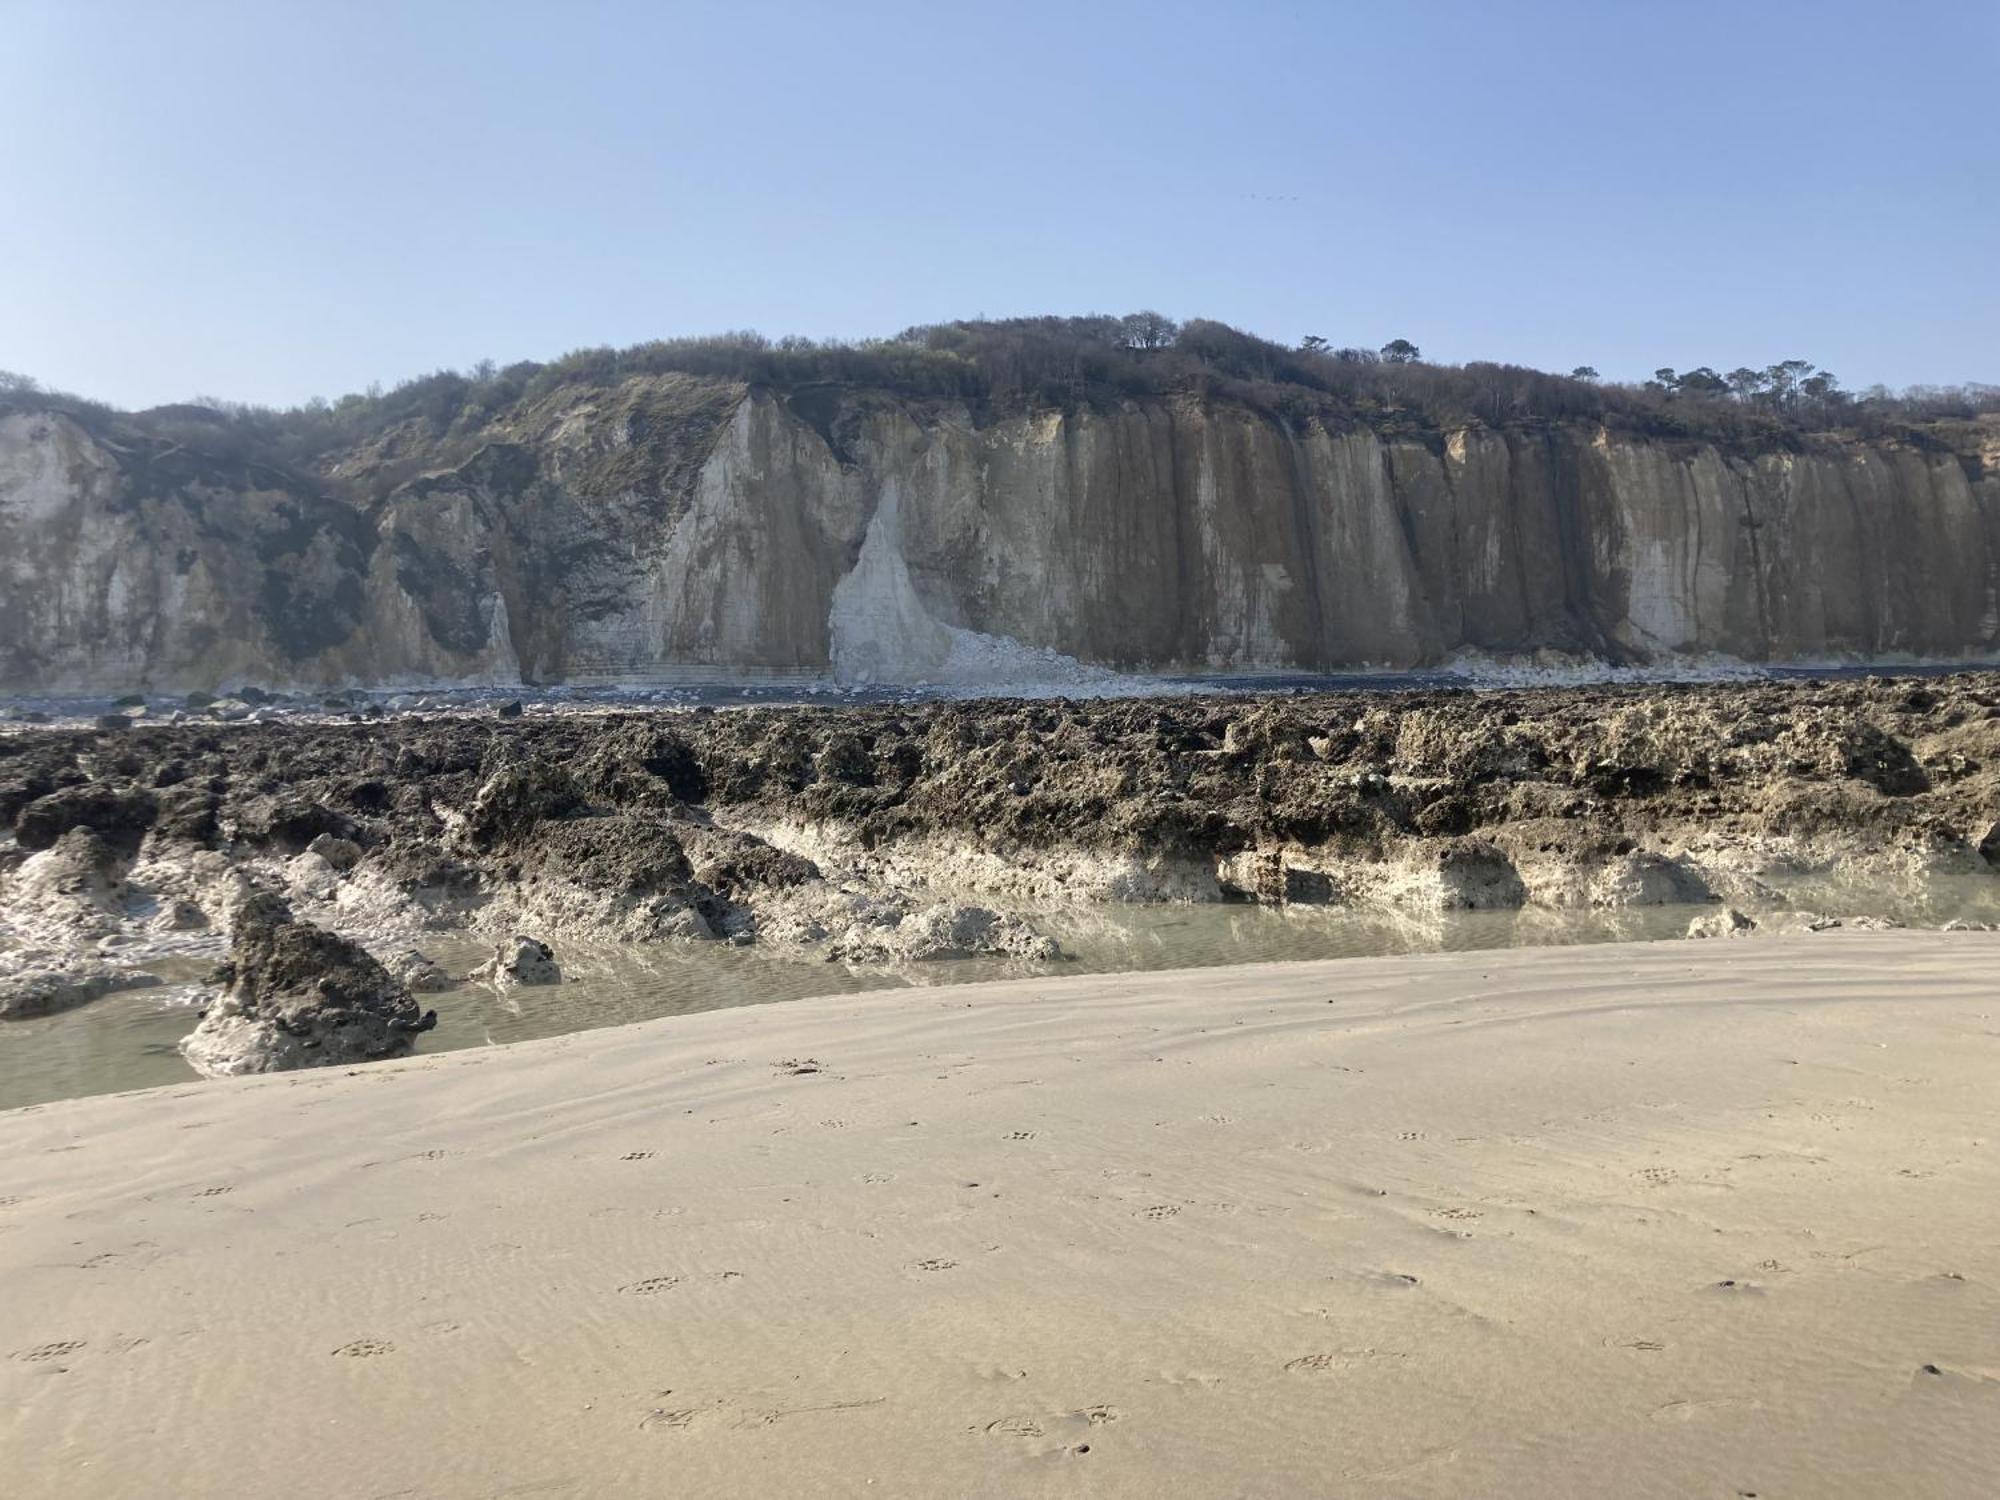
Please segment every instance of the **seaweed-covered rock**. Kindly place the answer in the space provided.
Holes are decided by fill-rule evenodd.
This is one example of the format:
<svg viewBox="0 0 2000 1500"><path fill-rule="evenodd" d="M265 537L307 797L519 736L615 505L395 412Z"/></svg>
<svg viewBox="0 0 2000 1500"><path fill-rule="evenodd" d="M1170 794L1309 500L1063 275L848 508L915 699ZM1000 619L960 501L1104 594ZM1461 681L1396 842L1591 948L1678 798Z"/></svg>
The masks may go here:
<svg viewBox="0 0 2000 1500"><path fill-rule="evenodd" d="M71 828L89 828L107 843L128 853L135 850L158 813L154 797L142 790L120 790L97 782L57 790L32 800L20 808L14 819L14 834L21 847L32 850L49 849Z"/></svg>
<svg viewBox="0 0 2000 1500"><path fill-rule="evenodd" d="M230 956L222 971L224 991L180 1049L198 1072L211 1077L359 1063L409 1054L416 1036L436 1023L435 1011L422 1011L405 986L356 943L293 917L288 905L275 896L260 893L245 900L235 912Z"/></svg>
<svg viewBox="0 0 2000 1500"><path fill-rule="evenodd" d="M504 765L493 772L479 788L465 812L466 833L478 847L488 848L515 840L542 822L574 816L587 806L583 791L567 767L560 763L542 760Z"/></svg>

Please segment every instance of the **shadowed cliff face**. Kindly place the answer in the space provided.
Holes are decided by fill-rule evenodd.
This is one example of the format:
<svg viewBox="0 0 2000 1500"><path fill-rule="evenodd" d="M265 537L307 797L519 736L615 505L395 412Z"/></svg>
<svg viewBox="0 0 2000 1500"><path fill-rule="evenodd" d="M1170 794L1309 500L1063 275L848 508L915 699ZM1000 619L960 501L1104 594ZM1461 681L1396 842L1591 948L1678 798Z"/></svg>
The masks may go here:
<svg viewBox="0 0 2000 1500"><path fill-rule="evenodd" d="M300 476L166 442L122 442L52 410L0 416L0 688L65 690L475 680L583 680L705 674L828 674L878 682L1052 680L1098 668L1184 672L1420 666L1465 649L1512 655L1550 648L1626 662L1705 653L1763 660L1848 656L1984 657L2000 646L2000 430L1988 431L1984 454L1819 440L1796 451L1739 452L1620 436L1592 425L1457 430L1424 438L1289 426L1241 406L1192 398L976 420L971 411L852 389L786 397L675 375L575 391L499 422L458 451L342 454L322 475Z"/></svg>

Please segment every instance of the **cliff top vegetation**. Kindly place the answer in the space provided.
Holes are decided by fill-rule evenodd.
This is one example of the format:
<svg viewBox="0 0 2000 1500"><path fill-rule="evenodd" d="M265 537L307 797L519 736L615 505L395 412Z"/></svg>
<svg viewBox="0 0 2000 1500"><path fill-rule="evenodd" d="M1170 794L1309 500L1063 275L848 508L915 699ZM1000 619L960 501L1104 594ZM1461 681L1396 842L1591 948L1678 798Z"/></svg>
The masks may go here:
<svg viewBox="0 0 2000 1500"><path fill-rule="evenodd" d="M1451 365L1424 361L1417 346L1399 337L1376 349L1338 346L1316 334L1287 346L1205 318L1181 323L1149 311L1123 316L1035 317L938 323L858 342L769 337L749 331L647 342L624 349L584 348L550 361L438 371L399 384L280 410L206 398L129 415L0 371L0 416L13 409L62 409L84 418L115 419L239 458L308 467L401 429L439 440L468 436L570 386L611 386L638 375L680 374L793 393L836 387L879 390L908 400L965 402L988 412L1075 407L1188 395L1234 400L1287 421L1414 431L1588 420L1647 435L1757 447L1792 446L1813 435L1842 434L1937 444L1950 425L2000 411L2000 385L1845 391L1834 375L1798 358L1729 372L1661 369L1646 383L1607 383L1586 365L1562 375L1493 361Z"/></svg>

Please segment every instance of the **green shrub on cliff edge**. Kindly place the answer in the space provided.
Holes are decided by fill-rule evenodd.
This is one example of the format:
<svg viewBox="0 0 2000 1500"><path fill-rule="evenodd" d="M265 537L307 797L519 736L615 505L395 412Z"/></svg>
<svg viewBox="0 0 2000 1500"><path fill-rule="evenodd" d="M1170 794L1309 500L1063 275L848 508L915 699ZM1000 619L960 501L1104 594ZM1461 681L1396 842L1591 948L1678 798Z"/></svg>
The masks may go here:
<svg viewBox="0 0 2000 1500"><path fill-rule="evenodd" d="M313 468L334 452L381 445L405 449L407 462L420 466L432 445L474 435L571 387L612 387L638 376L679 375L769 389L806 402L837 387L874 390L906 400L965 402L981 417L1022 409L1071 409L1129 400L1198 397L1232 400L1299 427L1362 425L1420 435L1478 423L1503 428L1588 419L1647 434L1763 447L1793 445L1810 434L1843 432L1935 442L1927 426L2000 411L2000 387L1924 388L1894 396L1878 387L1858 398L1839 392L1831 376L1795 359L1759 371L1663 370L1643 385L1605 383L1585 366L1566 376L1491 361L1449 365L1423 362L1415 345L1398 337L1376 351L1333 347L1318 335L1290 348L1208 319L1175 322L1155 313L959 321L911 327L891 338L854 342L768 337L749 331L574 351L555 360L440 372L284 411L209 401L158 408L119 421L236 461ZM83 418L115 419L107 406L42 390L28 377L0 374L0 416L12 409L61 409Z"/></svg>

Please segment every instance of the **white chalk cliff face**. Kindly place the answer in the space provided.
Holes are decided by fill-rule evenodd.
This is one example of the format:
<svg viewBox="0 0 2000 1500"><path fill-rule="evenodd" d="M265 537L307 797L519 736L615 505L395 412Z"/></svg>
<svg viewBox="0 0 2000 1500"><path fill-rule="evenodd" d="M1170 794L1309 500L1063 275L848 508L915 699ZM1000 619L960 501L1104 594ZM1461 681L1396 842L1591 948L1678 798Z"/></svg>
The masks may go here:
<svg viewBox="0 0 2000 1500"><path fill-rule="evenodd" d="M1291 427L1236 404L1188 399L976 421L971 411L856 389L816 403L675 375L569 390L400 482L377 456L357 453L305 477L41 410L0 416L0 687L17 691L456 681L579 681L778 674L885 683L1085 682L1114 673L1413 666L1469 649L1503 655L1553 648L1627 662L1706 654L1753 660L1987 656L2000 649L2000 426L1988 424L1974 452L1823 440L1792 450L1739 451L1620 435L1587 425L1406 435Z"/></svg>

